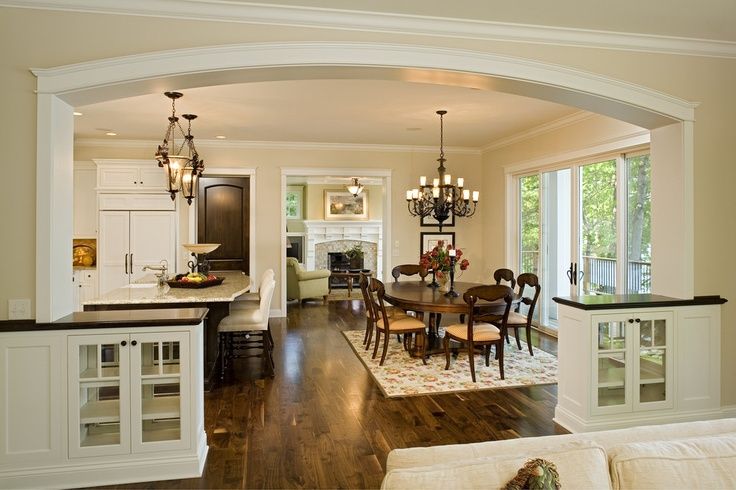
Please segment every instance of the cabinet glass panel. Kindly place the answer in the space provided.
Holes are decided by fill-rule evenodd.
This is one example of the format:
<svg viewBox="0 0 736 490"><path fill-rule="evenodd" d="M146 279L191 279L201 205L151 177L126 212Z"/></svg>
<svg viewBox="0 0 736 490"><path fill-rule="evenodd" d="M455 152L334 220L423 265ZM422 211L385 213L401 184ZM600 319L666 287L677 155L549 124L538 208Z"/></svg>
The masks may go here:
<svg viewBox="0 0 736 490"><path fill-rule="evenodd" d="M626 403L625 394L626 362L626 356L624 352L616 352L618 353L599 354L598 359L598 406L604 406L621 405Z"/></svg>
<svg viewBox="0 0 736 490"><path fill-rule="evenodd" d="M121 407L120 402L119 347L117 343L104 344L84 345L79 346L79 387L80 399L79 414L80 446L85 447L120 444L120 419Z"/></svg>
<svg viewBox="0 0 736 490"><path fill-rule="evenodd" d="M639 356L639 401L643 403L664 401L666 397L666 321L661 319L655 320L645 320L640 323Z"/></svg>
<svg viewBox="0 0 736 490"><path fill-rule="evenodd" d="M180 343L176 341L141 342L141 362L142 384L141 389L142 443L177 440L181 439L180 364Z"/></svg>
<svg viewBox="0 0 736 490"><path fill-rule="evenodd" d="M623 350L626 348L625 330L626 323L623 321L607 321L603 322L598 322L598 351Z"/></svg>

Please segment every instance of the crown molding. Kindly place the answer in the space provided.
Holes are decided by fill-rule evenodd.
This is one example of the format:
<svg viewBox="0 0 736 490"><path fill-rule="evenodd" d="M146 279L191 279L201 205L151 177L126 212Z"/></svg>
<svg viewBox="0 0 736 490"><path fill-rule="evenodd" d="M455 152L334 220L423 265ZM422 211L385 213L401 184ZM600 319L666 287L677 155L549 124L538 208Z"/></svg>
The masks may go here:
<svg viewBox="0 0 736 490"><path fill-rule="evenodd" d="M498 22L439 17L296 6L274 5L216 0L127 0L123 2L116 0L0 0L0 6L105 14L130 15L188 20L232 22L269 25L275 25L431 36L583 47L709 57L736 58L736 42L669 36Z"/></svg>
<svg viewBox="0 0 736 490"><path fill-rule="evenodd" d="M439 149L435 146L390 145L372 144L328 143L297 142L224 140L210 140L196 139L198 149L214 148L221 149L246 149L277 150L314 150L392 152L437 153ZM81 148L110 148L143 149L149 148L153 151L160 142L151 140L139 140L81 138L75 139L74 146ZM468 147L445 147L445 153L481 155L481 148Z"/></svg>
<svg viewBox="0 0 736 490"><path fill-rule="evenodd" d="M481 148L482 153L495 150L533 138L537 137L546 133L558 130L591 118L598 115L593 113L585 111L577 111L577 112L537 126L509 136L504 138L499 139L488 145Z"/></svg>

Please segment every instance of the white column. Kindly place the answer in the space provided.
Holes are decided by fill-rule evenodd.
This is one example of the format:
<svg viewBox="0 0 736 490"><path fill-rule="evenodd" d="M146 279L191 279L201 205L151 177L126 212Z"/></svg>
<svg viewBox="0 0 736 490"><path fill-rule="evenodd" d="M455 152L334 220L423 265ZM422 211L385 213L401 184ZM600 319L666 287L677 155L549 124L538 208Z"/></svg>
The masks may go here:
<svg viewBox="0 0 736 490"><path fill-rule="evenodd" d="M53 321L72 312L74 308L72 290L72 259L73 215L70 211L73 207L73 108L54 95L39 94L37 100L37 177L36 200L36 322Z"/></svg>

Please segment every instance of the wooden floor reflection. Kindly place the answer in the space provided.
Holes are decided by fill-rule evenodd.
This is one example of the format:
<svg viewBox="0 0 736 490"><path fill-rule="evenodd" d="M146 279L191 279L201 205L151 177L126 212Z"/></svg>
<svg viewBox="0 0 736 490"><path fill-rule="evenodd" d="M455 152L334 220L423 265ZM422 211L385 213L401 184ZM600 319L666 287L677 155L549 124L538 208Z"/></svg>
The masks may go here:
<svg viewBox="0 0 736 490"><path fill-rule="evenodd" d="M552 421L557 389L556 385L537 386L487 391L388 399L383 397L367 371L339 331L363 328L365 320L362 301L333 301L324 306L321 301L290 305L287 318L272 320L276 369L275 378L265 377L259 359L237 361L232 377L205 397L205 423L210 449L203 477L195 479L173 480L108 487L116 488L379 488L383 476L387 453L394 448L459 443L553 434L562 432ZM556 340L534 333L534 344L553 354L556 350ZM442 323L455 321L450 314Z"/></svg>

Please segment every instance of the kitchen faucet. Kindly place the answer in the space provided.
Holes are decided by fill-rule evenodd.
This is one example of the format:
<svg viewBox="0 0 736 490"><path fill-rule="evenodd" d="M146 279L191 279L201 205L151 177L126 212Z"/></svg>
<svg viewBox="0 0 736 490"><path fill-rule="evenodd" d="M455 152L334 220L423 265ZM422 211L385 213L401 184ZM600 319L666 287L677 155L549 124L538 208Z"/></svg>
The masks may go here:
<svg viewBox="0 0 736 490"><path fill-rule="evenodd" d="M158 286L162 287L166 284L168 268L168 260L164 259L160 261L160 265L149 265L143 266L142 270L145 271L149 270L160 271L154 275L158 278Z"/></svg>

